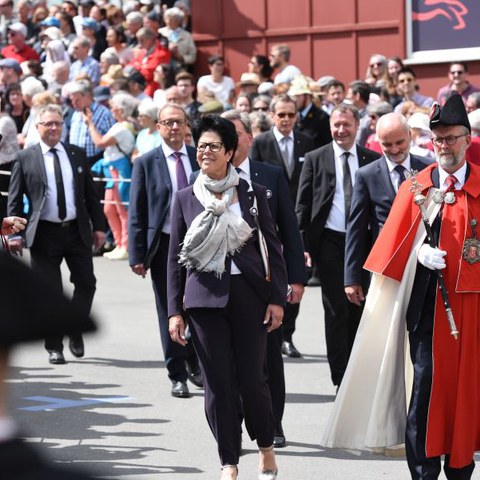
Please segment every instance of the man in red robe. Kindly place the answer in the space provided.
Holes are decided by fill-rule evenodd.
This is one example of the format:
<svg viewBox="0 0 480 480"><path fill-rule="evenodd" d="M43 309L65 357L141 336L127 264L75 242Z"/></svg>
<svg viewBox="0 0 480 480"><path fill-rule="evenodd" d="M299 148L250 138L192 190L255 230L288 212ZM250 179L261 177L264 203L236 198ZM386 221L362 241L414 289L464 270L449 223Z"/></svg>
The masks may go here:
<svg viewBox="0 0 480 480"><path fill-rule="evenodd" d="M474 468L473 453L480 449L480 243L476 239L476 226L480 221L480 167L466 161L465 154L471 143L471 129L461 96L454 94L448 99L443 108L433 105L430 124L437 163L418 173L417 180L429 202L437 201L439 213L432 222L433 237L438 247L432 248L426 240L418 250L415 277L406 316L411 358L414 368L414 379L406 429L406 453L412 480L437 479L441 471L441 456L445 455L444 471L449 480L471 479ZM410 179L401 186L389 216L364 266L368 270L401 281L410 255L418 228L423 228L419 207L413 202L412 183ZM452 336L435 270L442 271L459 335L457 340ZM433 188L441 190L432 198Z"/></svg>

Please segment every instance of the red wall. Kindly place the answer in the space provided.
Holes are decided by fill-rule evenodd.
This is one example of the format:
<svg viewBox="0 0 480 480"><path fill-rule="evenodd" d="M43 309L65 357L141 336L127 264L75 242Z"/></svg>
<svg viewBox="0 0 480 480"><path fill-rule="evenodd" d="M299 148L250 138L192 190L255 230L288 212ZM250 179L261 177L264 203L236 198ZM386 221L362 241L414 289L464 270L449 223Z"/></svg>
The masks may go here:
<svg viewBox="0 0 480 480"><path fill-rule="evenodd" d="M207 0L193 0L192 5L192 19L194 38L199 48L196 75L208 73L206 58L213 53L220 53L224 55L230 75L236 80L247 70L247 63L252 54L268 54L272 44L287 43L292 51L291 62L308 75L316 79L324 75L332 75L346 83L358 78L363 78L371 55L378 52L386 56L397 55L404 59L406 54L405 37L405 1L367 0ZM444 64L414 65L422 93L435 97L438 88L447 82L448 65ZM480 62L469 63L471 82L480 85Z"/></svg>

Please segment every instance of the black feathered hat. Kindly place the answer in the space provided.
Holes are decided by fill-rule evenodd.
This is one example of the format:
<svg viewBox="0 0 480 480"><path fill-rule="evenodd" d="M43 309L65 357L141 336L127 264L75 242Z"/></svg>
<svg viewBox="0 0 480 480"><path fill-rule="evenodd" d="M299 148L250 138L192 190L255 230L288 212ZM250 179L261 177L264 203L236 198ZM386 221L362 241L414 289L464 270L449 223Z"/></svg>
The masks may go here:
<svg viewBox="0 0 480 480"><path fill-rule="evenodd" d="M462 97L458 93L453 93L446 101L443 107L441 107L435 102L431 108L430 115L430 129L440 126L450 126L461 125L466 127L471 133L471 127Z"/></svg>

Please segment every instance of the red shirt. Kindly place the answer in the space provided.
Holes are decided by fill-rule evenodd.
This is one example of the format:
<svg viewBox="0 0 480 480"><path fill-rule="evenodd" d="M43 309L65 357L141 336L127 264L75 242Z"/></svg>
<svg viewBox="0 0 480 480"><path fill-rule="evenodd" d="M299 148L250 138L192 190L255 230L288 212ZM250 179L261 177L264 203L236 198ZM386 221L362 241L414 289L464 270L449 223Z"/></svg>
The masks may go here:
<svg viewBox="0 0 480 480"><path fill-rule="evenodd" d="M8 45L2 49L1 53L4 58L8 58L16 60L20 63L30 60L39 60L39 56L37 52L33 48L26 45L19 49L12 45Z"/></svg>

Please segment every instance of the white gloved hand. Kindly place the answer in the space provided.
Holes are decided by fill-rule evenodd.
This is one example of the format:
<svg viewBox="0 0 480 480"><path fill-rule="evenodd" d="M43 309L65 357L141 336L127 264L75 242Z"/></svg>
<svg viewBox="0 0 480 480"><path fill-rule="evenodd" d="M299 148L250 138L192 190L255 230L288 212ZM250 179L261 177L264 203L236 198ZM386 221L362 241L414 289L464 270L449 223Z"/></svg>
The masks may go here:
<svg viewBox="0 0 480 480"><path fill-rule="evenodd" d="M434 248L427 244L423 244L420 248L418 254L418 261L423 265L428 268L432 270L438 270L445 269L446 265L444 257L446 256L447 252L439 249L435 247Z"/></svg>

